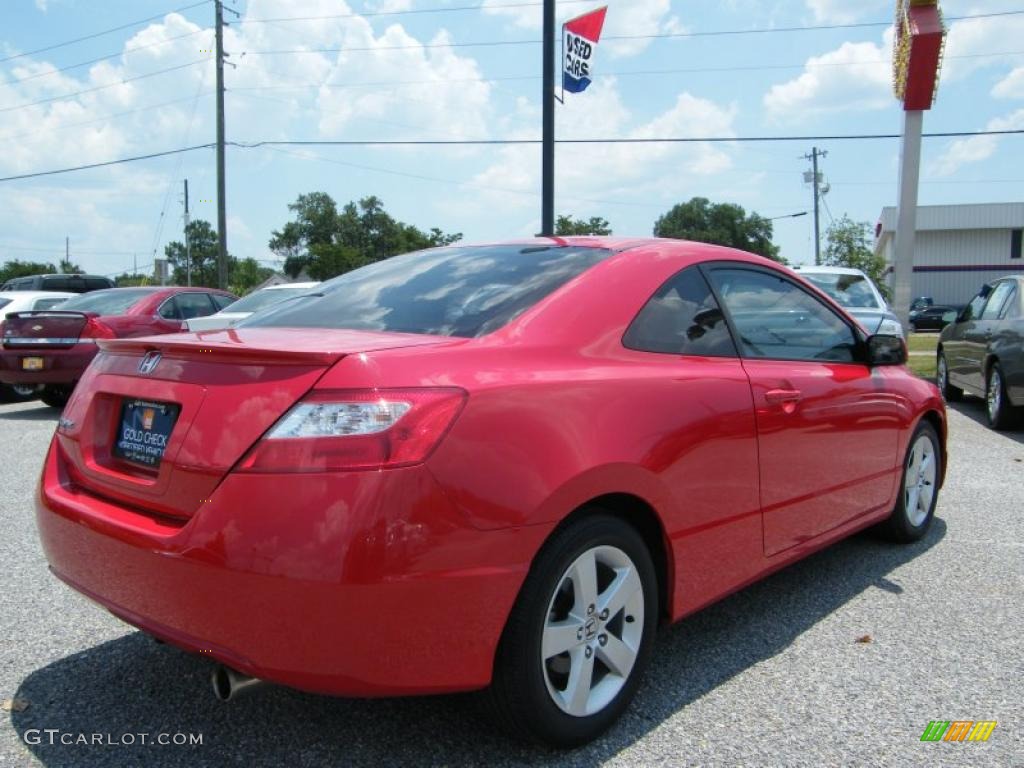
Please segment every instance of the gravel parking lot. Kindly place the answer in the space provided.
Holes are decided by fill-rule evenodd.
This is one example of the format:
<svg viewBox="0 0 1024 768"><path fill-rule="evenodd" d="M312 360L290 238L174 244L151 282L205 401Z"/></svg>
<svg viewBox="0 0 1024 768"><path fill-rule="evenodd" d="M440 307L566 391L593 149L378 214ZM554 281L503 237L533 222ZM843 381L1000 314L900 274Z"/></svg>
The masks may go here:
<svg viewBox="0 0 1024 768"><path fill-rule="evenodd" d="M335 700L271 687L227 706L213 699L209 684L210 663L150 641L56 581L47 571L34 530L31 497L44 451L56 422L57 412L35 403L0 406L0 525L2 644L0 651L0 696L7 707L0 732L0 764L7 765L439 765L684 765L1024 765L1024 723L1020 710L1024 669L1024 432L998 435L983 426L980 402L966 402L951 412L951 467L929 538L902 549L859 535L786 570L662 632L644 685L628 716L599 742L569 754L542 752L509 740L476 716L474 696L372 701ZM930 720L998 720L988 743L923 743L918 740ZM141 744L139 734L201 734L201 745ZM117 743L76 745L80 734ZM134 733L135 745L119 744Z"/></svg>

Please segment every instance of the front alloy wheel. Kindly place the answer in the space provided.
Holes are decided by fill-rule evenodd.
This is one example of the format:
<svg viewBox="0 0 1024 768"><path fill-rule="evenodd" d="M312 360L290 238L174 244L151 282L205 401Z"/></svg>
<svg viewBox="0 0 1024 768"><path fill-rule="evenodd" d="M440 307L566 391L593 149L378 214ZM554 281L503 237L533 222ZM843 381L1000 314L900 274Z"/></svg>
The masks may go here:
<svg viewBox="0 0 1024 768"><path fill-rule="evenodd" d="M597 509L555 532L537 556L510 615L498 648L492 685L487 694L487 702L500 723L517 735L554 747L574 747L594 739L615 722L634 696L651 648L658 612L657 579L649 549L635 528L618 518Z"/></svg>
<svg viewBox="0 0 1024 768"><path fill-rule="evenodd" d="M921 420L911 437L904 462L904 469L897 503L888 518L876 527L878 533L888 539L900 543L909 543L922 538L927 532L932 522L937 501L939 484L942 477L942 456L940 440L935 428L929 421Z"/></svg>

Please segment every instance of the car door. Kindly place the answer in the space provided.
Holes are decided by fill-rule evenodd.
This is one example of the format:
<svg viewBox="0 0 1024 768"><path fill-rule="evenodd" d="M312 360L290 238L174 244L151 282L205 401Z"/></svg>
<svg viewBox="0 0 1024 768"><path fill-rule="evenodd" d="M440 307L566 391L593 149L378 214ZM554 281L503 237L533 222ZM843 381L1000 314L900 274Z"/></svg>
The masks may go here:
<svg viewBox="0 0 1024 768"><path fill-rule="evenodd" d="M963 375L963 382L966 387L983 394L986 387L984 368L999 316L1014 287L1013 281L1002 280L995 283L978 319L970 323L964 328L962 357L964 370Z"/></svg>
<svg viewBox="0 0 1024 768"><path fill-rule="evenodd" d="M958 387L972 389L977 387L978 383L976 372L977 362L972 360L968 345L968 336L973 334L992 289L990 285L985 285L964 309L957 319L942 336L942 346L947 362L949 379L951 383Z"/></svg>
<svg viewBox="0 0 1024 768"><path fill-rule="evenodd" d="M989 348L990 353L1000 361L1005 385L1012 404L1018 406L1024 405L1024 318L1022 290L1023 284L1015 280L1007 281L1012 287L1002 307L997 320L993 321L993 334Z"/></svg>
<svg viewBox="0 0 1024 768"><path fill-rule="evenodd" d="M851 324L807 288L779 272L745 264L718 263L706 272L731 325L752 390L758 434L760 487L765 554L771 556L812 539L890 503L898 473L897 444L901 405L900 397L886 391L886 372L862 363L863 345Z"/></svg>

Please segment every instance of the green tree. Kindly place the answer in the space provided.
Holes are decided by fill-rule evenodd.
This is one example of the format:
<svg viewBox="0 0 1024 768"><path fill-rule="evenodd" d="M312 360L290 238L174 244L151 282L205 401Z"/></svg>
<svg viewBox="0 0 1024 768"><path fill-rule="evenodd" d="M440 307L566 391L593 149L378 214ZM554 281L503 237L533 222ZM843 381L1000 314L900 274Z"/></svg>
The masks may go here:
<svg viewBox="0 0 1024 768"><path fill-rule="evenodd" d="M133 274L123 273L115 278L115 283L116 287L127 287L146 286L156 284L151 276L142 274Z"/></svg>
<svg viewBox="0 0 1024 768"><path fill-rule="evenodd" d="M65 274L84 274L84 270L78 265L67 259L61 259L58 265L58 272Z"/></svg>
<svg viewBox="0 0 1024 768"><path fill-rule="evenodd" d="M855 222L846 214L839 219L834 221L826 232L826 247L821 259L824 265L853 268L861 270L874 282L887 301L891 299L889 288L886 281L887 265L883 256L876 254L872 245L872 226L867 222Z"/></svg>
<svg viewBox="0 0 1024 768"><path fill-rule="evenodd" d="M611 235L612 231L610 223L602 217L592 217L588 220L575 219L568 215L559 215L556 221L555 234L559 236L590 235L604 236Z"/></svg>
<svg viewBox="0 0 1024 768"><path fill-rule="evenodd" d="M229 290L236 295L241 296L251 291L257 286L264 282L274 274L274 270L262 265L252 257L240 259L231 258L229 265Z"/></svg>
<svg viewBox="0 0 1024 768"><path fill-rule="evenodd" d="M298 196L296 201L288 206L295 218L279 230L273 232L269 245L272 251L285 260L284 271L294 278L304 270L314 279L324 280L358 267L398 254L420 249L451 244L462 238L461 233L449 234L435 228L426 233L412 225L398 221L388 214L379 198L372 196L345 205L339 213L336 203L326 192L316 192Z"/></svg>
<svg viewBox="0 0 1024 768"><path fill-rule="evenodd" d="M7 261L0 267L0 283L6 282L7 280L19 277L41 274L49 274L57 271L53 263L46 263L22 261L16 259Z"/></svg>
<svg viewBox="0 0 1024 768"><path fill-rule="evenodd" d="M191 249L191 284L195 286L218 287L218 235L209 222L197 218L189 223L187 231ZM172 269L171 282L176 285L188 285L187 268L187 252L184 242L172 241L165 246L165 255Z"/></svg>
<svg viewBox="0 0 1024 768"><path fill-rule="evenodd" d="M773 228L771 221L753 212L748 215L742 206L728 203L712 204L707 198L695 197L688 202L678 204L658 219L654 228L654 236L678 239L682 239L727 246L758 254L785 263L779 254L779 248L772 242Z"/></svg>

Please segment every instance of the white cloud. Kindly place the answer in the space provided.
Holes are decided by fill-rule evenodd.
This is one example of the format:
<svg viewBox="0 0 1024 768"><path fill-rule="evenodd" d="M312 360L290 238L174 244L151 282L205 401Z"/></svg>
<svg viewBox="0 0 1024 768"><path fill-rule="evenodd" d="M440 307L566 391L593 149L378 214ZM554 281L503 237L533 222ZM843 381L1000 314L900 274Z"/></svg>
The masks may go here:
<svg viewBox="0 0 1024 768"><path fill-rule="evenodd" d="M891 46L892 30L888 29L881 44L844 42L839 48L819 56L809 58L801 75L787 82L772 86L762 100L771 117L784 122L795 122L805 119L810 114L889 108L894 103L891 88Z"/></svg>
<svg viewBox="0 0 1024 768"><path fill-rule="evenodd" d="M1024 16L1001 16L985 18L958 20L949 25L946 42L942 79L963 80L980 69L1016 62L1024 62L1024 57L1007 53L1021 50L1020 42L1024 35ZM993 10L973 6L965 11L965 15L975 15Z"/></svg>
<svg viewBox="0 0 1024 768"><path fill-rule="evenodd" d="M816 22L830 24L844 24L854 22L861 18L882 11L891 11L893 4L890 0L839 0L806 0L807 5L813 13Z"/></svg>
<svg viewBox="0 0 1024 768"><path fill-rule="evenodd" d="M683 189L695 193L694 180L710 178L732 166L731 156L722 145L656 143L648 144L560 144L556 162L557 213L588 214L593 200L608 197L643 202L677 195ZM615 78L605 78L591 87L584 97L572 98L558 108L557 134L560 139L607 137L650 138L672 136L735 136L736 105L725 106L682 92L669 109L647 122L636 124L633 116L624 105ZM536 206L540 172L539 153L537 146L506 146L499 151L498 159L471 181L483 191L476 205L504 210L520 210ZM533 107L522 103L525 118L536 117ZM535 131L520 131L516 137L535 138Z"/></svg>
<svg viewBox="0 0 1024 768"><path fill-rule="evenodd" d="M35 4L38 10L45 12L48 10L48 0L35 0Z"/></svg>
<svg viewBox="0 0 1024 768"><path fill-rule="evenodd" d="M373 2L367 2L366 7L368 11L380 13L396 13L411 10L413 4L412 0L376 0Z"/></svg>
<svg viewBox="0 0 1024 768"><path fill-rule="evenodd" d="M1024 67L1018 67L1013 70L1004 78L996 84L992 91L992 95L997 98L1008 99L1024 99Z"/></svg>
<svg viewBox="0 0 1024 768"><path fill-rule="evenodd" d="M967 165L984 161L992 157L998 149L1002 137L991 135L962 138L949 143L941 156L931 166L930 171L932 176L949 176ZM1024 108L1006 116L990 120L987 124L985 130L990 131L1017 130L1024 129Z"/></svg>
<svg viewBox="0 0 1024 768"><path fill-rule="evenodd" d="M650 35L665 32L674 33L683 32L685 28L677 17L670 15L671 0L629 0L629 3L610 4L601 38L628 35ZM504 17L516 27L533 30L542 28L542 6L511 3L507 0L484 0L482 5L485 14ZM650 43L649 39L609 40L602 43L599 53L606 50L612 57L619 58L635 55L646 49ZM559 24L570 18L580 15L608 3L604 1L595 1L592 5L579 3L559 6L557 12Z"/></svg>

